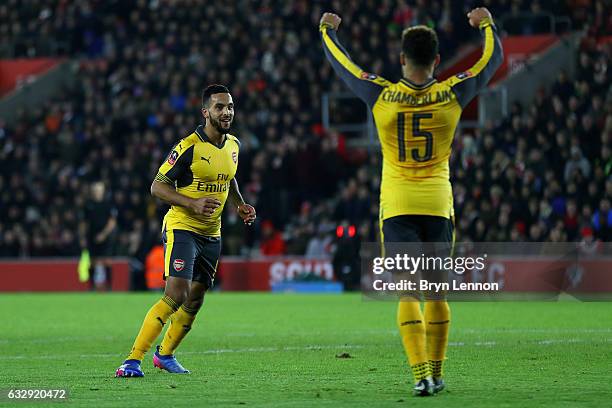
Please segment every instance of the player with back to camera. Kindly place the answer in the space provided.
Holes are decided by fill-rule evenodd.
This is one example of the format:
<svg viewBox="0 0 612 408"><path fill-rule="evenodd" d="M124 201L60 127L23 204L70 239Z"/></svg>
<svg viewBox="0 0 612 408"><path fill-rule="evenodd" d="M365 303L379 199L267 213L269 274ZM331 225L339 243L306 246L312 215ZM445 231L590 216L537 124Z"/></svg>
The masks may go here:
<svg viewBox="0 0 612 408"><path fill-rule="evenodd" d="M174 352L191 328L195 318L203 303L205 292L213 286L221 249L221 214L228 197L245 224L251 225L256 217L255 208L244 202L235 177L237 169L240 144L237 138L229 133L234 116L234 104L228 89L221 85L210 85L202 92L202 113L206 124L198 126L195 131L177 143L161 166L151 186L151 194L172 206L164 217L162 230L164 245L164 276L166 283L164 296L148 311L131 351L124 362L116 371L116 377L142 377L141 362L169 319L171 323L153 357L154 366L172 373L190 373L174 358Z"/></svg>
<svg viewBox="0 0 612 408"><path fill-rule="evenodd" d="M402 32L400 60L403 78L395 84L374 74L365 72L351 60L347 52L339 43L336 32L342 19L333 13L323 13L319 26L325 55L335 71L355 94L371 108L382 149L383 163L380 200L381 239L383 244L393 242L432 242L445 244L437 256L450 256L454 242L454 215L452 189L449 178L449 160L453 137L463 109L489 81L503 60L501 45L491 14L486 8L476 8L467 15L470 25L480 30L484 37L483 55L470 69L439 83L433 76L434 70L439 65L438 39L434 30L422 25L410 27ZM443 367L448 341L450 322L450 312L445 294L425 293L424 315L421 309L419 292L400 296L397 321L402 341L415 381L414 394L418 396L432 395L444 389Z"/></svg>

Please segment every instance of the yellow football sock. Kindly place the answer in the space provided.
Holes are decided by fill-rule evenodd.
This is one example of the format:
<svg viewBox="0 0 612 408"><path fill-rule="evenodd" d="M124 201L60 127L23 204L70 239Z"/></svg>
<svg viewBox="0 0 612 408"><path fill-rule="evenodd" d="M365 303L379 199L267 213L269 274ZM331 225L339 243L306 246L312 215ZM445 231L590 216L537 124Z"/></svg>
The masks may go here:
<svg viewBox="0 0 612 408"><path fill-rule="evenodd" d="M433 377L440 378L443 374L443 365L448 343L450 324L450 310L447 301L439 301L427 300L425 304L425 315L426 327L427 349L429 362L432 372Z"/></svg>
<svg viewBox="0 0 612 408"><path fill-rule="evenodd" d="M431 371L429 367L426 346L426 335L423 315L420 308L420 303L416 299L413 301L405 300L399 302L398 310L397 321L405 352L412 370L414 378L416 383L431 375Z"/></svg>
<svg viewBox="0 0 612 408"><path fill-rule="evenodd" d="M131 351L127 358L141 361L146 353L151 347L154 340L158 337L170 315L177 311L178 306L174 300L167 296L165 296L154 305L153 305L146 315L141 328L136 338Z"/></svg>
<svg viewBox="0 0 612 408"><path fill-rule="evenodd" d="M172 355L183 339L189 331L196 316L197 310L188 308L183 305L170 318L171 323L165 334L159 349L159 354L164 355Z"/></svg>

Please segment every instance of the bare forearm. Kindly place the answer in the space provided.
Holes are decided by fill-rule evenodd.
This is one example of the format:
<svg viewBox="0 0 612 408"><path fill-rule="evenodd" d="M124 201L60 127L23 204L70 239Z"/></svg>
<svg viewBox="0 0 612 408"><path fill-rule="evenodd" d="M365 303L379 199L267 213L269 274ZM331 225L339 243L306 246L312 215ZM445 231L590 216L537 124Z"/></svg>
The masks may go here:
<svg viewBox="0 0 612 408"><path fill-rule="evenodd" d="M151 195L171 205L181 206L186 208L190 208L193 200L192 198L185 196L177 192L174 187L166 183L163 183L158 181L154 181L151 186Z"/></svg>
<svg viewBox="0 0 612 408"><path fill-rule="evenodd" d="M237 207L243 204L245 204L245 202L239 190L239 188L237 182L235 178L233 178L230 183L230 187L228 195L231 202L235 207Z"/></svg>
<svg viewBox="0 0 612 408"><path fill-rule="evenodd" d="M101 233L103 235L106 237L107 236L115 229L116 225L116 219L113 215L107 222L107 223Z"/></svg>
<svg viewBox="0 0 612 408"><path fill-rule="evenodd" d="M238 184L235 178L230 181L229 198L236 207L237 212L242 219L246 225L252 225L256 218L256 212L255 208L251 205L246 203L245 202L239 190Z"/></svg>

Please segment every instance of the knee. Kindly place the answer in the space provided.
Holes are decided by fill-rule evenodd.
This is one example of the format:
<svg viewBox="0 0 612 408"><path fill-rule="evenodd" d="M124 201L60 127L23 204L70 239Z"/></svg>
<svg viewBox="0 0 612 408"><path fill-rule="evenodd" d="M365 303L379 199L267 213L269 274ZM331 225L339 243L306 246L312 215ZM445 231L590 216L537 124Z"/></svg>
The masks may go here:
<svg viewBox="0 0 612 408"><path fill-rule="evenodd" d="M177 306L179 307L185 303L187 298L188 294L183 292L174 292L173 294L169 295L176 303Z"/></svg>
<svg viewBox="0 0 612 408"><path fill-rule="evenodd" d="M196 314L201 308L203 304L203 299L187 299L184 303L183 305L185 309L189 310L192 314Z"/></svg>
<svg viewBox="0 0 612 408"><path fill-rule="evenodd" d="M189 288L175 287L169 288L171 287L166 286L165 295L171 298L179 307L184 304L187 300L189 295Z"/></svg>

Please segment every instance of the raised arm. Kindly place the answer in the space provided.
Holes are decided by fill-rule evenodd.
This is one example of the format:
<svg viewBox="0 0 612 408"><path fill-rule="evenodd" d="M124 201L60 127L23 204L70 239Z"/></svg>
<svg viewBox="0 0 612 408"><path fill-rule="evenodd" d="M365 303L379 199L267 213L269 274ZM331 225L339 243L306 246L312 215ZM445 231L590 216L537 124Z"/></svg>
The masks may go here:
<svg viewBox="0 0 612 408"><path fill-rule="evenodd" d="M485 8L477 8L468 13L469 23L474 27L479 29L484 38L484 44L482 56L472 67L465 71L456 75L449 79L450 84L462 108L464 108L489 82L503 61L503 49L492 17L489 11Z"/></svg>
<svg viewBox="0 0 612 408"><path fill-rule="evenodd" d="M334 70L354 93L360 98L371 108L374 104L382 91L388 83L385 79L364 71L352 61L348 53L340 43L337 38L336 32L341 21L340 17L332 13L324 13L320 21L319 29L325 54L332 66Z"/></svg>

